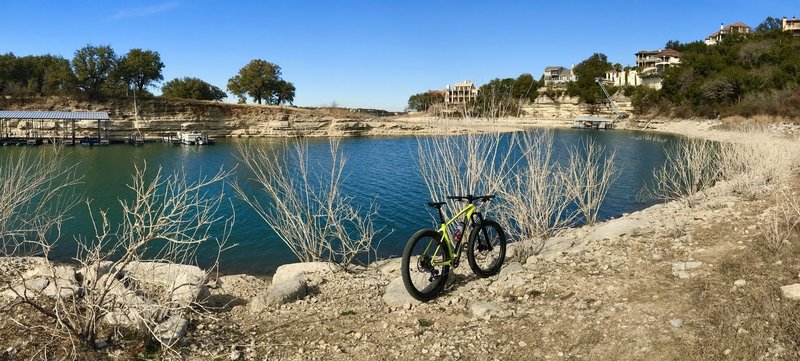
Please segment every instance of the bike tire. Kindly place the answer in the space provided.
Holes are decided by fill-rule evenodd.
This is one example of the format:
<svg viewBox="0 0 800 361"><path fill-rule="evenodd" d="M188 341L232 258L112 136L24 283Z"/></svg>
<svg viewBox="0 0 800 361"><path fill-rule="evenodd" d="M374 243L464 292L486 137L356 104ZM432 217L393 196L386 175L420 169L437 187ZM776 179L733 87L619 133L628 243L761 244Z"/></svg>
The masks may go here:
<svg viewBox="0 0 800 361"><path fill-rule="evenodd" d="M470 267L477 276L484 278L496 275L500 270L504 261L506 250L506 238L505 233L501 226L496 222L492 220L485 220L480 224L475 226L470 233L467 247L467 256ZM491 244L491 248L486 246Z"/></svg>
<svg viewBox="0 0 800 361"><path fill-rule="evenodd" d="M448 259L447 245L442 241L441 234L432 229L423 229L411 236L406 245L403 254L401 265L401 272L404 285L408 293L414 298L425 303L437 297L444 290L451 266L433 266L425 259L440 261ZM426 278L428 282L424 282Z"/></svg>

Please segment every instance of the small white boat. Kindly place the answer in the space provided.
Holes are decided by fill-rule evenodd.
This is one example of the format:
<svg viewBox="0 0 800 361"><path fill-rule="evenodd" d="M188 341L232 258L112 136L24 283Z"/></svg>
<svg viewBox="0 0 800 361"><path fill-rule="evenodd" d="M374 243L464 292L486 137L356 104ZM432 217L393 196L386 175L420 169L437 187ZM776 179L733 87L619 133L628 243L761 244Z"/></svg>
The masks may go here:
<svg viewBox="0 0 800 361"><path fill-rule="evenodd" d="M192 131L182 131L177 133L177 137L182 144L193 145L208 145L213 144L213 140L206 134L198 132Z"/></svg>

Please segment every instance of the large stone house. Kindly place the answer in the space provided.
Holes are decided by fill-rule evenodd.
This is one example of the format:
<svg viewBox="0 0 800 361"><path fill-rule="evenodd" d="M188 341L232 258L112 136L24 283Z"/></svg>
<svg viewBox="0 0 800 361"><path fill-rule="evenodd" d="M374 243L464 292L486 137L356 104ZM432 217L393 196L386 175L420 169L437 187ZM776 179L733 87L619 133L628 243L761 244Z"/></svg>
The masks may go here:
<svg viewBox="0 0 800 361"><path fill-rule="evenodd" d="M636 69L612 70L605 73L605 83L611 85L620 87L629 86L637 86L642 85L657 89L661 89L661 73L667 68L680 65L681 53L672 49L662 49L649 51L640 51L635 54L636 60Z"/></svg>
<svg viewBox="0 0 800 361"><path fill-rule="evenodd" d="M478 90L471 81L465 81L463 82L454 84L453 86L447 85L444 92L445 107L449 107L461 105L468 103L477 99L478 94Z"/></svg>
<svg viewBox="0 0 800 361"><path fill-rule="evenodd" d="M734 34L748 34L752 32L752 29L746 24L742 22L738 22L725 26L722 22L720 25L720 30L708 36L704 41L706 45L715 45L723 40L727 36Z"/></svg>

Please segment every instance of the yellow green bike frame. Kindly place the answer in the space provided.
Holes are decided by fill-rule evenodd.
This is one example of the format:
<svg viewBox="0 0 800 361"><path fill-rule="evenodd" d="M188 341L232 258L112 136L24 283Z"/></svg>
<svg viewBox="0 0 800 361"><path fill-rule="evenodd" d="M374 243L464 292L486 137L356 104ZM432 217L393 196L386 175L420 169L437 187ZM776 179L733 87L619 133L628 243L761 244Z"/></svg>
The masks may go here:
<svg viewBox="0 0 800 361"><path fill-rule="evenodd" d="M447 231L447 228L454 222L463 217L465 221L465 228L462 232L462 239L468 234L467 227L471 225L470 221L477 208L473 203L469 203L454 216L446 221L442 222L442 224L436 231L442 235L443 243L434 242L430 242L423 253L428 254L427 252L432 245L433 244L437 244L433 254L437 254L442 243L447 246L448 259L440 261L431 260L431 264L434 266L453 266L461 249L462 241L456 246ZM440 217L444 219L440 209Z"/></svg>

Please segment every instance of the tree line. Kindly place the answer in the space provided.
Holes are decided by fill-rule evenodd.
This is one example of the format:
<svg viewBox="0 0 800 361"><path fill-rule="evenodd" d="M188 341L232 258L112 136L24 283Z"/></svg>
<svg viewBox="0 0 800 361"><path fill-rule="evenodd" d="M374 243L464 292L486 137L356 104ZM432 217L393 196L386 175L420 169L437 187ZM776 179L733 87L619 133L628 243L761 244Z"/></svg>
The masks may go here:
<svg viewBox="0 0 800 361"><path fill-rule="evenodd" d="M496 78L478 88L478 94L475 100L456 110L469 115L494 117L501 116L518 115L521 106L524 102L533 101L538 97L538 89L543 83L543 78L536 80L530 73L524 73L515 78ZM430 91L414 94L409 97L407 109L421 111L429 111L443 107L445 99L445 91L428 90Z"/></svg>
<svg viewBox="0 0 800 361"><path fill-rule="evenodd" d="M164 64L159 53L155 51L135 48L119 56L110 45L90 45L76 50L71 60L55 55L35 55L18 57L12 53L0 54L0 96L67 96L94 100L127 97L134 92L141 97L154 96L149 90L164 80L163 73ZM239 103L246 103L249 96L255 102L277 105L294 103L295 86L282 78L280 66L261 59L253 59L228 80L227 90L238 98ZM162 97L203 100L221 100L229 96L222 89L196 77L186 77L171 79L161 86Z"/></svg>

